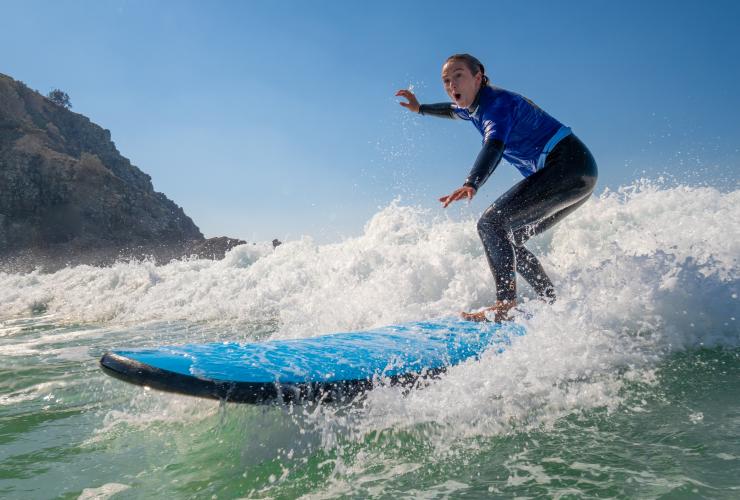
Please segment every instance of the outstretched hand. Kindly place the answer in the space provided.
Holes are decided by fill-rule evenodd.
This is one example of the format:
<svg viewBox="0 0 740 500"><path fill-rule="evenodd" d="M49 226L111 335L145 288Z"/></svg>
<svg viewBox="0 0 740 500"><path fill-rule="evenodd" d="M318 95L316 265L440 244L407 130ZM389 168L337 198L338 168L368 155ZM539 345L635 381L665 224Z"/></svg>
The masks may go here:
<svg viewBox="0 0 740 500"><path fill-rule="evenodd" d="M405 97L409 102L399 102L400 105L418 114L420 108L420 104L414 94L414 93L406 89L402 89L396 92L395 96Z"/></svg>
<svg viewBox="0 0 740 500"><path fill-rule="evenodd" d="M468 186L464 186L457 189L449 195L440 198L439 201L443 204L443 208L447 208L452 202L467 198L468 200L472 200L472 199L476 193L476 189L472 187Z"/></svg>

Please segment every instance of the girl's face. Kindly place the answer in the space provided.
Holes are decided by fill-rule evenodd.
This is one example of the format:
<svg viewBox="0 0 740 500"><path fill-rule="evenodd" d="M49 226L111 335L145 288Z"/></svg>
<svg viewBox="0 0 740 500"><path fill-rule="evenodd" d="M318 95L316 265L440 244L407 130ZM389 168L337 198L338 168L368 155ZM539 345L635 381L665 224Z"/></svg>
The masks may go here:
<svg viewBox="0 0 740 500"><path fill-rule="evenodd" d="M465 62L457 60L448 61L443 67L442 72L442 78L445 90L458 107L469 108L472 104L481 86L482 78L482 74L479 70L474 76Z"/></svg>

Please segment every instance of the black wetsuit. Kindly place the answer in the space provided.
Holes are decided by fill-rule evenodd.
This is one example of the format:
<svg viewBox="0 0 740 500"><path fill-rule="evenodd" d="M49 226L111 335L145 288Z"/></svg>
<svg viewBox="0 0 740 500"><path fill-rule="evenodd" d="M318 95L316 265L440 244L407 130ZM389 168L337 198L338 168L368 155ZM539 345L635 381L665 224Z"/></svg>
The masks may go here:
<svg viewBox="0 0 740 500"><path fill-rule="evenodd" d="M526 177L497 199L483 214L478 223L478 231L484 246L488 262L495 279L497 301L514 301L516 297L516 271L528 282L542 299L550 302L555 300L554 286L538 260L524 245L529 238L548 229L585 203L594 189L598 175L596 163L589 150L574 134L527 99L502 89L483 87L469 111L447 103L420 106L420 113L452 118L458 117L472 121L484 137L483 146L464 184L478 190L493 172L503 157L514 164Z"/></svg>

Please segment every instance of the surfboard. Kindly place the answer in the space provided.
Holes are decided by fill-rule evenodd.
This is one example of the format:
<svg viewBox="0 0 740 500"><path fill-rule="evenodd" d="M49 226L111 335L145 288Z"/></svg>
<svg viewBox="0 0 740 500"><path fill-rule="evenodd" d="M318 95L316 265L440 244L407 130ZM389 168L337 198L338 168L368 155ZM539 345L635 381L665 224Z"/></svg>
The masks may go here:
<svg viewBox="0 0 740 500"><path fill-rule="evenodd" d="M244 343L228 342L193 344L118 350L105 353L100 360L101 367L107 374L127 382L159 390L228 401L255 404L273 401L300 402L315 400L344 400L381 384L413 384L421 377L436 377L450 367L479 356L490 348L502 353L515 337L525 334L524 327L515 323L478 323L449 318L432 321L412 322L364 331L331 334L307 338Z"/></svg>

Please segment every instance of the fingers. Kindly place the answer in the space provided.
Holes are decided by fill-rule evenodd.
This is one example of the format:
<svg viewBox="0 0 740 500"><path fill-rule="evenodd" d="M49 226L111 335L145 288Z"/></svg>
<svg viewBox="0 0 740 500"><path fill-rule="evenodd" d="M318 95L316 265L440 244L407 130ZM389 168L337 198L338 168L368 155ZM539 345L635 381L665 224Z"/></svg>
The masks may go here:
<svg viewBox="0 0 740 500"><path fill-rule="evenodd" d="M460 199L462 197L461 196L458 189L456 191L449 195L440 199L440 200L443 204L443 208L447 208L451 203Z"/></svg>
<svg viewBox="0 0 740 500"><path fill-rule="evenodd" d="M413 112L419 113L420 105L413 92L409 90L405 89L401 89L396 92L395 96L399 96L407 99L409 102L399 102L400 105Z"/></svg>
<svg viewBox="0 0 740 500"><path fill-rule="evenodd" d="M446 208L453 200L454 202L453 198L455 193L452 193L452 194L439 198L439 201L443 204L443 208Z"/></svg>
<svg viewBox="0 0 740 500"><path fill-rule="evenodd" d="M408 99L410 104L417 104L418 102L413 92L412 92L408 90L402 89L398 91L397 91L395 95L396 96L404 97L404 98Z"/></svg>
<svg viewBox="0 0 740 500"><path fill-rule="evenodd" d="M454 201L458 201L466 197L466 193L464 191L458 190L453 194L451 201L450 199L449 201L450 203Z"/></svg>
<svg viewBox="0 0 740 500"><path fill-rule="evenodd" d="M446 208L455 201L459 200L460 198L459 194L456 191L440 200L443 204L443 208Z"/></svg>
<svg viewBox="0 0 740 500"><path fill-rule="evenodd" d="M438 200L443 204L443 208L447 208L452 202L460 200L466 198L470 201L473 197L476 191L472 188L465 186L466 187L459 188L449 195L441 198Z"/></svg>

